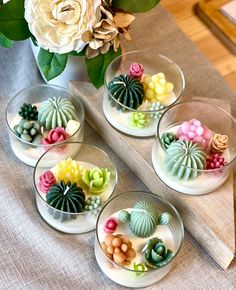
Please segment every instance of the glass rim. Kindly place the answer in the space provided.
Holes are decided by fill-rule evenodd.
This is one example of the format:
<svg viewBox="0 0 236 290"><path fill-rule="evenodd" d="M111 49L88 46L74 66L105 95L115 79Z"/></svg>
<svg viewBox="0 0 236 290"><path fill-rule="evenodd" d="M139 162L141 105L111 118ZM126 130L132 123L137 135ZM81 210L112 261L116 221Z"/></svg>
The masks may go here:
<svg viewBox="0 0 236 290"><path fill-rule="evenodd" d="M179 66L173 61L167 57L161 54L158 54L156 55L165 60L170 64L173 64L176 68L181 77L183 84L180 94L177 97L176 95L176 100L169 105L164 107L163 109L153 110L154 111L148 110L146 110L132 109L128 107L121 103L112 96L113 95L109 93L107 81L106 82L108 70L117 60L122 58L125 54L126 55L137 53L144 53L148 51L148 50L143 49L145 50L135 50L123 53L119 56L114 59L108 66L105 73L104 82L105 91L107 92L108 96L112 98L117 104L126 110L133 111L131 112L146 113L155 113L164 111L168 108L177 103L183 94L185 89L185 78L183 72Z"/></svg>
<svg viewBox="0 0 236 290"><path fill-rule="evenodd" d="M56 144L63 144L70 140L73 137L80 131L83 126L85 122L85 113L83 104L79 97L75 99L77 100L79 104L82 112L82 120L79 127L74 134L70 136L65 140L57 143L51 144L34 144L30 142L23 140L15 134L9 123L8 116L8 111L10 106L15 99L22 93L30 89L33 89L39 87L47 87L54 88L58 90L63 90L67 92L70 96L76 97L71 91L63 87L57 85L45 84L37 84L35 85L29 86L21 90L11 98L7 105L5 112L5 123L6 121L8 131L16 138L21 142L25 144L29 145L35 148L40 148L44 147L49 148L53 147Z"/></svg>
<svg viewBox="0 0 236 290"><path fill-rule="evenodd" d="M110 199L114 193L118 182L118 172L115 163L104 150L94 145L84 142L64 142L66 143L61 143L53 146L41 155L41 156L38 160L34 168L33 175L33 183L37 194L44 203L47 206L53 210L60 213L67 214L74 216L82 215L90 213L92 213L97 210L98 210L104 206ZM79 144L84 145L97 150L103 153L108 159L111 163L115 173L115 181L114 186L108 199L102 204L96 208L91 210L81 212L77 213L66 212L55 208L48 204L47 203L40 193L37 187L36 180L36 171L38 167L38 165L42 158L51 150L58 147L67 145L65 144ZM96 196L100 196L98 195L93 195Z"/></svg>
<svg viewBox="0 0 236 290"><path fill-rule="evenodd" d="M151 271L156 271L161 269L165 267L172 262L177 256L178 255L183 243L184 239L184 225L181 217L179 213L175 207L169 202L163 198L156 194L152 192L138 190L136 191L129 191L120 193L114 196L107 202L99 213L98 217L97 218L95 231L96 233L96 238L98 242L100 249L105 257L113 264L116 266L120 267L120 268L131 272L132 273L144 273L147 271L141 271L137 270L129 269L124 266L122 266L117 263L113 261L107 256L102 248L99 237L98 236L98 225L100 217L103 212L107 206L117 198L122 197L120 196L125 195L133 193L142 193L146 195L151 195L155 197L168 207L170 207L174 212L179 223L181 231L181 239L180 243L176 252L173 256L171 260L166 263L166 264L159 268L152 268Z"/></svg>
<svg viewBox="0 0 236 290"><path fill-rule="evenodd" d="M205 103L209 105L212 105L216 107L223 112L224 112L235 124L236 120L233 116L233 115L226 111L225 109L218 105L213 102L210 102L205 100L201 100L196 98L196 99L182 101L166 109L166 110L160 117L159 121L157 125L157 129L155 139L158 140L158 141L161 146L162 150L164 150L165 154L167 154L169 158L175 162L176 164L177 160L169 155L166 151L162 144L160 136L160 126L162 119L169 110L183 104L188 103L192 103L196 102L201 103ZM221 170L224 170L224 168L228 167L236 160L236 156L231 160L227 163L227 164L220 168L210 169L194 169L185 165L180 164L185 168L191 169L192 170L196 172L204 172L208 173L213 172L217 172Z"/></svg>

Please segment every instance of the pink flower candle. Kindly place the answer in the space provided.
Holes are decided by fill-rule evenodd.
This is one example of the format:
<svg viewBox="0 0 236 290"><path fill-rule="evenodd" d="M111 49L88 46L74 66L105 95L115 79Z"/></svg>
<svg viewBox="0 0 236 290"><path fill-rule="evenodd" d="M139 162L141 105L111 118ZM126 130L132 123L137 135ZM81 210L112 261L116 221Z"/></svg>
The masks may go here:
<svg viewBox="0 0 236 290"><path fill-rule="evenodd" d="M49 170L45 172L39 177L39 181L38 186L41 192L42 191L43 193L47 193L50 189L50 187L56 183L56 180L53 174L50 170Z"/></svg>
<svg viewBox="0 0 236 290"><path fill-rule="evenodd" d="M128 75L133 77L137 79L137 80L141 80L142 78L142 77L144 70L142 65L138 63L132 63L130 66Z"/></svg>
<svg viewBox="0 0 236 290"><path fill-rule="evenodd" d="M117 219L110 217L112 218L109 218L106 220L103 228L105 233L114 233L118 225L118 223Z"/></svg>

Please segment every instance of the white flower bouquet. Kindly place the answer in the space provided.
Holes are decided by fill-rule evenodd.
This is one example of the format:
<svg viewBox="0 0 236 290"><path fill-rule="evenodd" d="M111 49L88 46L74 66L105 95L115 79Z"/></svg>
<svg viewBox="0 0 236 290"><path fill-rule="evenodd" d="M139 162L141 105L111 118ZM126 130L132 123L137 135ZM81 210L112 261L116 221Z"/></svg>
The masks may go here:
<svg viewBox="0 0 236 290"><path fill-rule="evenodd" d="M61 74L65 68L67 63L68 55L75 55L85 57L86 65L90 81L98 88L103 85L103 81L106 68L111 61L121 54L120 41L121 36L130 41L129 27L134 20L133 13L145 12L156 6L160 0L9 0L0 1L0 45L7 47L11 47L13 42L30 38L40 49L38 56L38 63L41 71L47 80L51 80Z"/></svg>

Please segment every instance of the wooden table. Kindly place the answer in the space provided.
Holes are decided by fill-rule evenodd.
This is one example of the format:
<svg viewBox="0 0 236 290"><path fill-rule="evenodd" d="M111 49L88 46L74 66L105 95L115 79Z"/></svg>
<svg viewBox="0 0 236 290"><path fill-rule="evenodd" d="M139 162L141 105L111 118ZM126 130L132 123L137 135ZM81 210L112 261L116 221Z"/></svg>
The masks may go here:
<svg viewBox="0 0 236 290"><path fill-rule="evenodd" d="M199 0L183 0L178 2L171 0L162 0L160 4L175 16L177 23L184 33L196 44L199 49L209 60L222 75L229 84L236 90L236 56L231 53L221 42L209 29L198 17L194 12L194 6Z"/></svg>

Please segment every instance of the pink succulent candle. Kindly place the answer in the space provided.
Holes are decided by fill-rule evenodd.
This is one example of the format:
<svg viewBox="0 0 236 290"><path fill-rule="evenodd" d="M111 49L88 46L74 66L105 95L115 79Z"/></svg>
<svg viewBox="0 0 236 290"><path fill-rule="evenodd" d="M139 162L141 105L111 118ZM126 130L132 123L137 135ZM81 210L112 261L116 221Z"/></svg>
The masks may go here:
<svg viewBox="0 0 236 290"><path fill-rule="evenodd" d="M47 193L50 189L50 187L54 185L56 182L56 180L53 174L50 170L49 170L45 172L39 177L39 181L38 186L41 192L42 191L43 193Z"/></svg>
<svg viewBox="0 0 236 290"><path fill-rule="evenodd" d="M130 66L128 75L133 77L139 80L143 79L142 78L142 77L144 70L142 65L138 63L132 63Z"/></svg>
<svg viewBox="0 0 236 290"><path fill-rule="evenodd" d="M42 142L44 145L48 145L58 143L64 141L68 138L68 135L64 128L60 127L58 127L54 129L51 129L46 138L43 138Z"/></svg>
<svg viewBox="0 0 236 290"><path fill-rule="evenodd" d="M208 147L212 137L212 133L207 126L203 125L202 125L200 121L196 119L191 119L193 120L183 122L179 128L177 134L177 136L179 140L184 140L191 141L194 143L198 143L203 149L207 149L207 147Z"/></svg>
<svg viewBox="0 0 236 290"><path fill-rule="evenodd" d="M110 217L112 218L109 218L106 220L103 228L105 233L114 233L118 225L118 223L117 219Z"/></svg>

